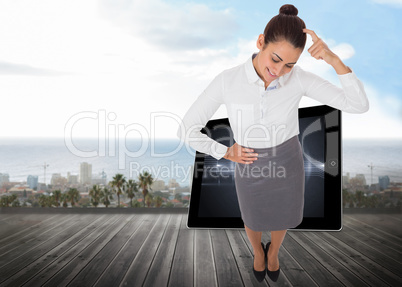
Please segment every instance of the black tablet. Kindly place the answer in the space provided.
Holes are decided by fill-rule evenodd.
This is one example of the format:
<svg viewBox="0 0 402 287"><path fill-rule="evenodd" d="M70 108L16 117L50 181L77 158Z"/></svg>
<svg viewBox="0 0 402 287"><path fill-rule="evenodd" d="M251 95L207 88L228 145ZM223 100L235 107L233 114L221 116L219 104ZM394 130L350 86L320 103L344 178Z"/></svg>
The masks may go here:
<svg viewBox="0 0 402 287"><path fill-rule="evenodd" d="M299 226L288 230L340 231L342 227L342 157L341 149L342 145L341 130L341 111L325 105L299 109L299 138L303 151L305 174L305 200L303 220ZM193 173L192 186L187 226L189 228L223 228L227 229L234 228L245 228L242 220L238 203L234 178L235 162L223 158L218 160L209 155L196 151ZM235 143L228 119L223 117L222 119L210 120L200 132L229 147Z"/></svg>

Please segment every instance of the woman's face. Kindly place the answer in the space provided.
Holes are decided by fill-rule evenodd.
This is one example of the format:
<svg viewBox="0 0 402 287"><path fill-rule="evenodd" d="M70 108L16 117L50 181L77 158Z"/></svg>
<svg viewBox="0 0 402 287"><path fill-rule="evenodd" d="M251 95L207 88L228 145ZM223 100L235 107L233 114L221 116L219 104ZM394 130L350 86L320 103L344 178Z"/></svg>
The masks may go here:
<svg viewBox="0 0 402 287"><path fill-rule="evenodd" d="M260 51L253 61L254 67L256 69L257 73L264 82L267 87L273 80L290 72L298 60L303 50L299 48L294 48L294 46L285 40L269 43L264 49L264 35L261 34L257 41L257 47Z"/></svg>

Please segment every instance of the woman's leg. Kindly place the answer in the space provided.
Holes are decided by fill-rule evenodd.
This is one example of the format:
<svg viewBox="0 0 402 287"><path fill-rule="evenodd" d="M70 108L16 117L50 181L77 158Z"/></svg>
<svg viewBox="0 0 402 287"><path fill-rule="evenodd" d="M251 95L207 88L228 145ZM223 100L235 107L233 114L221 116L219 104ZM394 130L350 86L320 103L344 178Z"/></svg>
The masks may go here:
<svg viewBox="0 0 402 287"><path fill-rule="evenodd" d="M268 252L268 270L270 271L274 271L278 270L280 266L278 257L279 249L283 241L286 234L287 230L282 230L278 231L271 231L271 243Z"/></svg>
<svg viewBox="0 0 402 287"><path fill-rule="evenodd" d="M262 232L260 232L254 231L250 229L245 225L244 225L249 240L253 248L254 257L254 269L257 271L264 271L265 269L265 255L261 243Z"/></svg>

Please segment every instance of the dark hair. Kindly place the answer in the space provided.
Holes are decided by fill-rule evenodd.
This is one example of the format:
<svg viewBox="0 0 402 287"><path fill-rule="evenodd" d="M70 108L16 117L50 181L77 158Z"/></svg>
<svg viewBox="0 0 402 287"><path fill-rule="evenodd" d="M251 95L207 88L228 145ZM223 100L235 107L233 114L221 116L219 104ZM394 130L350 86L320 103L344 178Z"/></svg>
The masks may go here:
<svg viewBox="0 0 402 287"><path fill-rule="evenodd" d="M264 33L264 50L268 43L280 41L285 40L292 44L295 48L299 48L304 49L306 41L306 33L303 32L303 29L306 28L304 21L297 16L298 12L297 8L295 6L288 4L281 6L278 15L274 16L268 23L265 28Z"/></svg>

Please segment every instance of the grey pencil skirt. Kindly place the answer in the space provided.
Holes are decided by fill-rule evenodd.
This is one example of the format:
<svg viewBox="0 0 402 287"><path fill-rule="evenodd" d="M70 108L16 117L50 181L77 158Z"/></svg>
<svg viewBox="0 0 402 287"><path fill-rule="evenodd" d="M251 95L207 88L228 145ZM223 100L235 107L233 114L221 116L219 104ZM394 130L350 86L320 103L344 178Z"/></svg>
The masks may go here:
<svg viewBox="0 0 402 287"><path fill-rule="evenodd" d="M300 224L303 218L304 200L304 185L305 177L303 157L300 143L296 135L278 146L269 148L252 148L258 155L257 160L250 164L235 163L235 183L242 220L247 227L255 231L270 231L283 230L295 227Z"/></svg>

